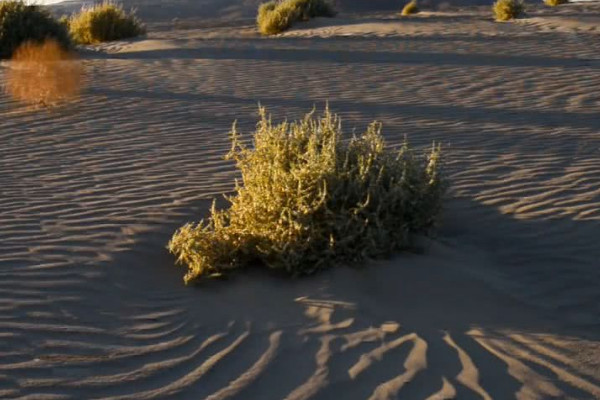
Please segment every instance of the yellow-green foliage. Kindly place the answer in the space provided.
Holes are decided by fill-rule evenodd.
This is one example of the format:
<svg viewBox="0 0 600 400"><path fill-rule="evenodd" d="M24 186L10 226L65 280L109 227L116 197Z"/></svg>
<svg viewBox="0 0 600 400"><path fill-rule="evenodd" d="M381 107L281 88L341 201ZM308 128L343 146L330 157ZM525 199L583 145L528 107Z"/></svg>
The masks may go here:
<svg viewBox="0 0 600 400"><path fill-rule="evenodd" d="M0 57L3 58L11 57L20 45L29 42L41 43L47 39L52 39L59 43L63 48L69 47L69 40L68 33L64 26L57 21L48 11L41 7L36 5L27 5L21 1L4 0L0 2Z"/></svg>
<svg viewBox="0 0 600 400"><path fill-rule="evenodd" d="M286 9L278 8L278 4L275 0L270 2L261 4L258 11L257 22L258 28L261 33L265 35L270 35L279 33L291 27L292 19L296 17Z"/></svg>
<svg viewBox="0 0 600 400"><path fill-rule="evenodd" d="M568 0L544 0L544 3L549 6L553 7L568 3Z"/></svg>
<svg viewBox="0 0 600 400"><path fill-rule="evenodd" d="M521 0L497 0L493 5L493 10L495 17L496 21L506 21L517 18L521 17L523 14L525 9L524 4Z"/></svg>
<svg viewBox="0 0 600 400"><path fill-rule="evenodd" d="M403 7L401 14L403 16L407 16L409 15L418 13L419 11L416 0L412 0Z"/></svg>
<svg viewBox="0 0 600 400"><path fill-rule="evenodd" d="M415 155L406 142L397 152L386 149L379 123L373 122L364 134L342 142L341 121L327 110L319 119L311 112L298 122L274 124L262 107L252 147L245 147L234 126L231 134L233 146L227 158L235 160L241 172L242 182L236 182L236 194L227 198L230 204L228 209L220 210L213 204L208 221L185 225L176 232L167 247L177 258L178 263L187 266L186 284L202 276L218 276L229 270L240 268L257 261L271 268L283 270L293 275L307 274L331 265L356 262L365 258L383 256L408 245L412 233L427 233L435 224L441 209L445 183L440 174L440 148L434 145L430 152L422 157Z"/></svg>
<svg viewBox="0 0 600 400"><path fill-rule="evenodd" d="M330 4L325 0L274 0L260 5L258 10L257 21L258 28L261 33L265 35L270 35L280 33L288 29L294 23L301 20L306 20L316 17L333 17L335 12Z"/></svg>
<svg viewBox="0 0 600 400"><path fill-rule="evenodd" d="M84 44L90 44L123 39L135 37L145 33L145 28L132 12L128 13L123 10L122 6L109 2L104 3L82 8L80 12L70 17L68 21L69 30L72 37L75 41Z"/></svg>

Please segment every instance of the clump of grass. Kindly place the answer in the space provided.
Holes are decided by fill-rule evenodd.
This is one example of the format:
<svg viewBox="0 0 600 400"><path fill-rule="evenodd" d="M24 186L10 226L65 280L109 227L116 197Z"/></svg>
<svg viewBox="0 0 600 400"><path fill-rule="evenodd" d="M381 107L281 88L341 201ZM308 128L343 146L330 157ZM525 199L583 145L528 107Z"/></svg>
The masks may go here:
<svg viewBox="0 0 600 400"><path fill-rule="evenodd" d="M274 0L262 4L259 6L257 18L257 25L260 32L265 35L271 35L283 32L291 27L295 22L317 17L333 17L335 12L331 5L325 0Z"/></svg>
<svg viewBox="0 0 600 400"><path fill-rule="evenodd" d="M544 3L549 6L552 7L554 7L568 3L568 0L544 0Z"/></svg>
<svg viewBox="0 0 600 400"><path fill-rule="evenodd" d="M493 12L497 21L507 21L513 19L519 18L524 14L525 8L524 4L522 0L497 0L493 5Z"/></svg>
<svg viewBox="0 0 600 400"><path fill-rule="evenodd" d="M273 35L287 30L291 25L296 16L288 11L278 8L279 3L276 1L269 1L271 2L264 3L259 6L257 20L257 25L260 32L264 35Z"/></svg>
<svg viewBox="0 0 600 400"><path fill-rule="evenodd" d="M264 108L260 108L260 119L254 135L253 147L245 147L234 125L231 133L232 145L228 158L234 160L241 172L241 183L236 181L235 194L226 198L230 204L228 209L217 209L214 202L207 221L182 226L173 236L167 247L188 270L184 280L187 284L203 276L218 276L255 262L296 275L308 274L331 265L357 262L366 258L383 256L409 245L413 233L426 233L436 224L442 205L446 184L441 174L441 151L439 145L423 156L417 156L406 142L398 151L388 150L381 134L381 125L374 121L361 136L343 142L340 120L327 109L321 117L316 117L312 111L299 121L274 124Z"/></svg>
<svg viewBox="0 0 600 400"><path fill-rule="evenodd" d="M41 44L34 42L26 42L17 49L12 58L10 67L6 72L5 90L16 100L30 104L51 105L76 97L81 88L83 71L81 65L72 53L65 50L57 41L50 39Z"/></svg>
<svg viewBox="0 0 600 400"><path fill-rule="evenodd" d="M257 21L259 22L264 18L270 13L276 9L278 5L278 1L277 0L273 0L260 4L258 10Z"/></svg>
<svg viewBox="0 0 600 400"><path fill-rule="evenodd" d="M68 33L64 26L57 21L46 9L36 5L28 5L21 1L3 0L0 3L0 58L10 58L20 45L26 42L33 42L40 43L47 39L53 39L66 49L70 44Z"/></svg>
<svg viewBox="0 0 600 400"><path fill-rule="evenodd" d="M71 16L66 23L68 24L70 34L75 41L82 44L90 44L125 39L135 37L145 33L145 28L136 16L133 11L128 13L120 5L110 2L103 3L83 8L80 12Z"/></svg>
<svg viewBox="0 0 600 400"><path fill-rule="evenodd" d="M401 14L403 16L407 16L418 13L420 11L418 7L416 0L412 0L403 7Z"/></svg>

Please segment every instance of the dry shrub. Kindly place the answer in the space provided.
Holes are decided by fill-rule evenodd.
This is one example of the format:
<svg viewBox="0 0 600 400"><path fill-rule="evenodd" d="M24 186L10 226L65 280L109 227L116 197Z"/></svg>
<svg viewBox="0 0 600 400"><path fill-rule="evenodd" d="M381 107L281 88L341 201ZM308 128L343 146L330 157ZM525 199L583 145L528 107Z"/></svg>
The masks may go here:
<svg viewBox="0 0 600 400"><path fill-rule="evenodd" d="M72 52L64 50L55 40L48 40L43 43L27 42L17 49L12 59L11 66L6 73L6 91L16 100L32 104L50 105L72 99L77 96L81 89L83 70L81 65Z"/></svg>
<svg viewBox="0 0 600 400"><path fill-rule="evenodd" d="M70 17L67 22L71 36L76 42L84 44L92 44L109 41L125 39L135 37L145 33L145 28L132 11L128 13L120 5L109 2L102 3L83 8L80 12Z"/></svg>
<svg viewBox="0 0 600 400"><path fill-rule="evenodd" d="M26 42L32 41L40 43L47 39L53 38L65 48L68 48L70 41L67 29L44 8L36 5L28 5L21 1L3 0L0 3L0 58L10 58L19 46Z"/></svg>
<svg viewBox="0 0 600 400"><path fill-rule="evenodd" d="M549 6L552 7L554 7L568 3L568 0L544 0L544 3Z"/></svg>
<svg viewBox="0 0 600 400"><path fill-rule="evenodd" d="M243 181L236 182L235 195L226 198L230 204L228 209L220 210L213 204L208 221L184 225L174 235L167 246L181 264L187 266L186 284L204 276L219 276L228 271L244 267L256 261L271 268L285 271L293 275L308 274L325 267L342 263L354 263L367 258L384 256L409 245L413 233L426 233L435 225L440 212L446 184L441 175L441 155L439 145L423 156L417 156L406 143L397 151L388 150L381 134L381 124L373 122L364 134L343 142L340 120L328 110L319 119L311 112L298 122L274 124L262 107L252 149L244 145L234 126L231 134L233 146L227 158L235 160Z"/></svg>
<svg viewBox="0 0 600 400"><path fill-rule="evenodd" d="M307 20L317 17L331 17L335 16L335 12L332 6L325 0L273 0L259 6L257 18L257 25L260 32L265 35L271 35L283 32L291 27L297 21Z"/></svg>
<svg viewBox="0 0 600 400"><path fill-rule="evenodd" d="M406 16L418 13L419 9L417 5L417 2L413 0L406 4L403 8L401 14L402 16Z"/></svg>
<svg viewBox="0 0 600 400"><path fill-rule="evenodd" d="M525 8L524 4L522 0L497 0L493 5L493 10L495 17L496 21L506 21L520 17L524 14Z"/></svg>
<svg viewBox="0 0 600 400"><path fill-rule="evenodd" d="M257 19L258 30L264 35L271 35L283 32L289 28L296 16L291 13L284 11L280 8L279 9L276 0L261 4L259 7Z"/></svg>

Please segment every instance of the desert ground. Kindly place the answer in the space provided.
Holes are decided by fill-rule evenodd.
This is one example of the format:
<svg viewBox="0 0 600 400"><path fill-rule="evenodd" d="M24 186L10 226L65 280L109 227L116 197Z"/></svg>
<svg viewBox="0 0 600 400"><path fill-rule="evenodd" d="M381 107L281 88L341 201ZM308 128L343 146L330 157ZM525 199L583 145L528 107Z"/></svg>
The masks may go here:
<svg viewBox="0 0 600 400"><path fill-rule="evenodd" d="M49 109L22 105L0 94L0 398L11 399L546 399L600 399L600 2L575 3L553 9L532 3L525 19L508 23L493 23L489 6L431 4L418 16L402 19L384 2L338 2L342 12L335 19L316 19L273 38L261 38L253 25L257 1L133 2L148 26L147 37L85 48L80 50L87 84L77 101ZM232 190L237 173L232 163L222 158L229 148L227 133L234 119L243 133L252 134L259 101L278 119L295 118L326 103L342 117L347 134L363 129L373 118L382 121L387 142L396 147L407 137L415 147L443 143L451 188L438 235L420 240L419 251L367 263L363 268L335 268L307 278L289 279L259 270L240 273L225 281L206 281L192 288L182 285L183 272L164 247L176 227L205 217L212 199ZM2 78L11 63L3 62L0 72ZM55 5L59 13L74 5Z"/></svg>

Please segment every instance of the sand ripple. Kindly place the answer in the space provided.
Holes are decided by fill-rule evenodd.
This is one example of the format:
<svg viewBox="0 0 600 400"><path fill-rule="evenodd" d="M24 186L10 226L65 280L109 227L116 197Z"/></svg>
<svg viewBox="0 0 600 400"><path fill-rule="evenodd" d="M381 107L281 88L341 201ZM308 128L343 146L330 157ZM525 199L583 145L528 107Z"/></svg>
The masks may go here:
<svg viewBox="0 0 600 400"><path fill-rule="evenodd" d="M366 22L346 37L318 26L273 40L220 38L223 29L206 39L193 29L157 32L147 43L118 43L105 52L85 54L88 85L81 99L65 108L33 110L0 97L0 141L0 399L153 399L157 398L358 399L499 399L600 398L600 269L600 118L600 58L593 30L549 29L558 21L534 20L519 26L497 28L482 20L474 26L490 30L479 34L468 22L477 15L453 21L451 32L436 33L444 17L411 24L408 33L392 23ZM444 227L436 241L424 242L424 255L405 255L364 270L331 270L315 278L292 282L258 273L242 275L230 281L186 289L164 246L173 230L185 221L202 217L212 198L230 190L237 173L222 157L229 148L226 132L236 118L242 131L252 130L259 101L278 116L296 117L327 99L349 129L380 118L390 144L399 145L406 134L419 147L438 139L446 148L453 189Z"/></svg>

